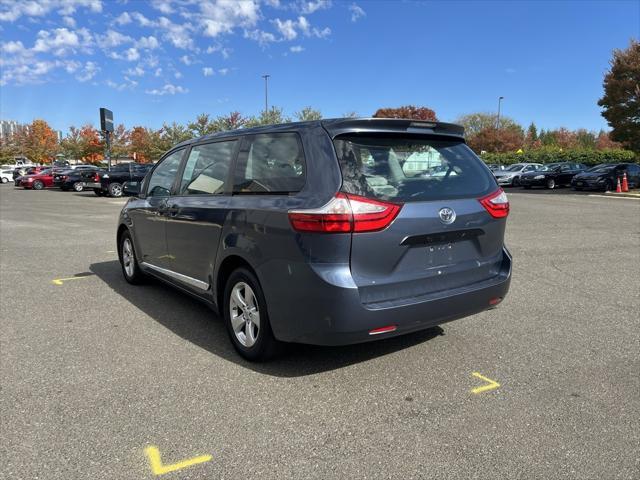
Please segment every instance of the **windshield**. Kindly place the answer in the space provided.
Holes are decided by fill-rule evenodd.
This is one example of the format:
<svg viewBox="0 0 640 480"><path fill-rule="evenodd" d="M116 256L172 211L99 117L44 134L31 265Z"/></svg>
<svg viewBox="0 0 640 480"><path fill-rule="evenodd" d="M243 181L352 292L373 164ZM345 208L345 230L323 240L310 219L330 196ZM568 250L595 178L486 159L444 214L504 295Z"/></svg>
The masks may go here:
<svg viewBox="0 0 640 480"><path fill-rule="evenodd" d="M519 171L525 166L522 164L515 164L511 166L506 170L509 171Z"/></svg>
<svg viewBox="0 0 640 480"><path fill-rule="evenodd" d="M615 168L615 165L608 165L602 164L604 165L598 165L588 170L588 172L599 173L606 173L610 171Z"/></svg>
<svg viewBox="0 0 640 480"><path fill-rule="evenodd" d="M417 138L404 138L384 136L359 137L355 136L339 136L334 141L343 176L343 191L376 199L405 202L467 197L471 196L480 197L496 189L495 179L483 166L481 161L462 141L442 140L421 137Z"/></svg>

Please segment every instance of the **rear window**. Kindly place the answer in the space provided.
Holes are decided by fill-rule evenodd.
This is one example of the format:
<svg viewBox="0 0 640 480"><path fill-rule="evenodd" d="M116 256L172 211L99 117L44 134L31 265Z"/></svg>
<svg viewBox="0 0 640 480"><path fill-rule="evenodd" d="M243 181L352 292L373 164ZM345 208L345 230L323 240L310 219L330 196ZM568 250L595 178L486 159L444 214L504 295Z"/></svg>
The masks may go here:
<svg viewBox="0 0 640 480"><path fill-rule="evenodd" d="M463 142L428 138L369 137L347 136L337 137L334 142L343 177L343 192L389 201L408 202L461 198L472 196L477 197L490 193L497 188L494 177L484 166L479 158Z"/></svg>

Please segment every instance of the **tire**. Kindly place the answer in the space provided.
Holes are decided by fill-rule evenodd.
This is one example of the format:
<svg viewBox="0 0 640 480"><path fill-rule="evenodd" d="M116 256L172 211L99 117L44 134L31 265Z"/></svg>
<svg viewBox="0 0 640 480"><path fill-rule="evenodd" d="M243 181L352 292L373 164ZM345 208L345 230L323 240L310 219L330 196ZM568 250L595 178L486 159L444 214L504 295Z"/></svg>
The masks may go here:
<svg viewBox="0 0 640 480"><path fill-rule="evenodd" d="M135 248L128 229L120 236L118 246L118 253L122 271L124 277L127 282L133 285L138 285L144 282L145 278L145 274L141 270L137 261L135 253Z"/></svg>
<svg viewBox="0 0 640 480"><path fill-rule="evenodd" d="M556 183L554 179L552 178L551 178L547 180L546 184L546 188L549 189L553 189L556 187Z"/></svg>
<svg viewBox="0 0 640 480"><path fill-rule="evenodd" d="M44 188L44 184L43 182L39 180L35 180L32 186L33 190L41 190Z"/></svg>
<svg viewBox="0 0 640 480"><path fill-rule="evenodd" d="M113 197L121 197L123 193L122 184L116 182L112 182L114 183L109 184L108 191L109 191L109 195Z"/></svg>
<svg viewBox="0 0 640 480"><path fill-rule="evenodd" d="M1 180L3 184L4 184L8 183L8 179L6 177L2 177L2 180Z"/></svg>
<svg viewBox="0 0 640 480"><path fill-rule="evenodd" d="M82 184L79 182L75 182L72 187L75 192L82 192L84 188Z"/></svg>
<svg viewBox="0 0 640 480"><path fill-rule="evenodd" d="M520 181L519 177L515 177L512 181L512 185L513 187L517 187L520 186Z"/></svg>
<svg viewBox="0 0 640 480"><path fill-rule="evenodd" d="M101 189L94 188L93 190L95 194L95 195L100 197L104 195Z"/></svg>
<svg viewBox="0 0 640 480"><path fill-rule="evenodd" d="M232 273L226 282L223 298L223 317L231 342L238 353L244 358L250 361L264 361L273 357L279 351L280 343L274 337L268 316L264 295L259 283L254 274L245 268L239 268ZM232 315L236 320L232 322Z"/></svg>

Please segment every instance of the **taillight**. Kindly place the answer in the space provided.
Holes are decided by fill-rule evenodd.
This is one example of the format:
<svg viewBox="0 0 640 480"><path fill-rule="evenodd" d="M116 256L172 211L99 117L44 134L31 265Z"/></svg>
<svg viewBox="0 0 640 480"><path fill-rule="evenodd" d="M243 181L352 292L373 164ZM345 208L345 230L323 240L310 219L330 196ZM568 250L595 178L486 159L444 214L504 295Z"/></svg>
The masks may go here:
<svg viewBox="0 0 640 480"><path fill-rule="evenodd" d="M339 193L320 209L293 210L289 212L289 218L294 230L307 232L330 233L370 232L382 230L389 226L403 206L393 203L383 202L351 194Z"/></svg>
<svg viewBox="0 0 640 480"><path fill-rule="evenodd" d="M504 218L508 216L509 212L509 202L506 194L500 187L498 190L486 196L479 199L478 200L493 218Z"/></svg>

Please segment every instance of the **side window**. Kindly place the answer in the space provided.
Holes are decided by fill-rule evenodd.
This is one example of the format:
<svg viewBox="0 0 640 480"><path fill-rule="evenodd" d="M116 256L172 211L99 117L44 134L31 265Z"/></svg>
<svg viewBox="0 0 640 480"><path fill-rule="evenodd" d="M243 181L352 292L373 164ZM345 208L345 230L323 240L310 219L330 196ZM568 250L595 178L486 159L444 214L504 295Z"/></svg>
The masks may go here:
<svg viewBox="0 0 640 480"><path fill-rule="evenodd" d="M301 141L296 133L279 133L277 134L260 134L250 137L250 144L248 154L242 156L238 160L234 177L234 184L233 191L239 193L256 193L267 192L288 193L299 192L305 184L306 166Z"/></svg>
<svg viewBox="0 0 640 480"><path fill-rule="evenodd" d="M171 188L176 177L179 165L182 157L184 153L184 149L180 149L165 157L155 169L149 178L147 190L147 196L170 196Z"/></svg>
<svg viewBox="0 0 640 480"><path fill-rule="evenodd" d="M189 157L186 163L181 182L180 191L180 195L211 194L222 194L228 174L233 154L237 140L233 140L194 146L191 150Z"/></svg>

